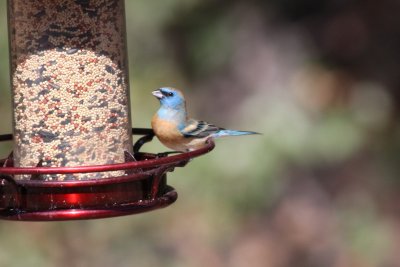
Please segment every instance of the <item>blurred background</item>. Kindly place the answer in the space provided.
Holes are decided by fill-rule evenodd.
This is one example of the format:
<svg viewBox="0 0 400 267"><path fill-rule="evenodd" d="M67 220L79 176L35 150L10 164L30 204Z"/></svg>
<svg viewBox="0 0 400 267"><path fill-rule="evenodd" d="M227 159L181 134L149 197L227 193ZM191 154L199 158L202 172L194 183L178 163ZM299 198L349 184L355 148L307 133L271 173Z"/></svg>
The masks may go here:
<svg viewBox="0 0 400 267"><path fill-rule="evenodd" d="M126 1L133 123L134 127L149 127L151 117L159 106L150 91L162 86L174 86L185 91L191 116L228 128L258 131L264 135L219 140L214 151L169 174L169 183L177 189L179 197L176 203L165 209L134 216L90 221L43 223L0 222L0 266L102 266L239 267L339 267L400 266L400 204L399 156L400 146L399 104L400 100L400 2L395 0L372 1L342 0L268 0L158 0L150 1ZM0 10L0 134L11 132L11 108L6 17L6 1L0 1ZM157 141L144 147L146 151L157 152L167 150ZM0 154L4 158L11 149L11 144L0 144Z"/></svg>

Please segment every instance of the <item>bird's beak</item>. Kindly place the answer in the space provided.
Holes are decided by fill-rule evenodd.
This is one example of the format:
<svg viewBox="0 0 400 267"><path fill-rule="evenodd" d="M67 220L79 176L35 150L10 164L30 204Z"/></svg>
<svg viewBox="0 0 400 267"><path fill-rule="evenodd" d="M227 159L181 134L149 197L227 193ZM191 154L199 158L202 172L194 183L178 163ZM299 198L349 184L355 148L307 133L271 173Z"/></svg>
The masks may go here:
<svg viewBox="0 0 400 267"><path fill-rule="evenodd" d="M163 98L163 94L162 93L160 90L156 90L152 92L153 96L154 96L158 99L162 99Z"/></svg>

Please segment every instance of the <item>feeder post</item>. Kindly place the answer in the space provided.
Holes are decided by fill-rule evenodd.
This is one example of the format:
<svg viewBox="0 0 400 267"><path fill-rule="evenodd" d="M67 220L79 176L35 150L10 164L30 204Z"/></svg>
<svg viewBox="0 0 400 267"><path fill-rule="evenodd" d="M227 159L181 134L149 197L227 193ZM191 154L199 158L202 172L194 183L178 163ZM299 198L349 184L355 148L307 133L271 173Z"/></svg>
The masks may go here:
<svg viewBox="0 0 400 267"><path fill-rule="evenodd" d="M64 167L123 163L125 151L132 152L131 125L125 20L124 0L8 0L8 12L11 76L13 103L14 161L15 167ZM85 174L72 174L42 175L34 179L49 180L82 180L124 175L122 171ZM32 179L31 175L16 175L15 179Z"/></svg>

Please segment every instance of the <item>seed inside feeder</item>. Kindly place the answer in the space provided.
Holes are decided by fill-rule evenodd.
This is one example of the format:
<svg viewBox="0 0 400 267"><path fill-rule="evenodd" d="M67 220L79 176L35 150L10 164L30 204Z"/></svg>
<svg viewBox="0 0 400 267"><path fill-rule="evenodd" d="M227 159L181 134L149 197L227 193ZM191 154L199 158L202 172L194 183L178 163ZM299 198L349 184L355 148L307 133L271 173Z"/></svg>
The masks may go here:
<svg viewBox="0 0 400 267"><path fill-rule="evenodd" d="M15 137L14 160L16 166L31 167L39 165L55 167L67 166L97 165L124 162L124 151L131 151L130 115L126 58L124 18L118 15L123 13L123 0L99 0L93 1L59 0L54 1L42 0L33 1L11 0L9 5L12 78L14 109L14 133ZM111 176L123 175L123 172L48 176L41 177L45 180L83 179L104 178ZM28 179L31 177L22 175L18 179Z"/></svg>

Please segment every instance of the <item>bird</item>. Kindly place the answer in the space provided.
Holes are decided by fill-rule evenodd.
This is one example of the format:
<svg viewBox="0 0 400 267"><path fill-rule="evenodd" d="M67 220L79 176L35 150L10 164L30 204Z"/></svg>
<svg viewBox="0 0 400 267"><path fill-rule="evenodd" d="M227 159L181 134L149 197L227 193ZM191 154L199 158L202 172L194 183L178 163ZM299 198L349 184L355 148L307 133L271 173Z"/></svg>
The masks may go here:
<svg viewBox="0 0 400 267"><path fill-rule="evenodd" d="M160 103L160 107L151 120L151 125L155 135L163 145L178 152L189 152L204 147L208 139L213 139L226 136L236 136L258 134L257 132L249 131L243 131L231 130L219 127L201 120L189 118L186 109L186 102L183 94L180 90L170 87L162 87L152 92L152 95L156 97Z"/></svg>

